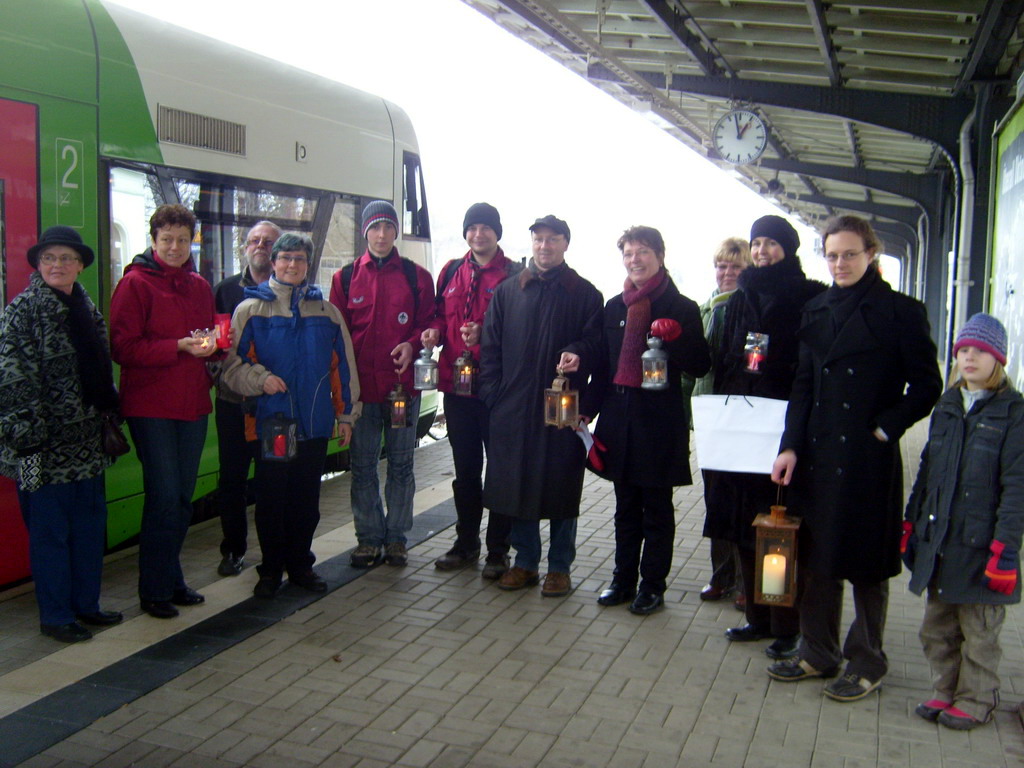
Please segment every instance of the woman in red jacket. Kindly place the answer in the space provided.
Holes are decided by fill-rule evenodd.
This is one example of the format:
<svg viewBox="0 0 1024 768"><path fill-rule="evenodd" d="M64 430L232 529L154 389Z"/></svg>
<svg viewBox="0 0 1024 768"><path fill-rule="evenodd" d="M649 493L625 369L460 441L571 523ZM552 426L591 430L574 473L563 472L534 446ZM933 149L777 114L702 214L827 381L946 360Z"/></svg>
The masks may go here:
<svg viewBox="0 0 1024 768"><path fill-rule="evenodd" d="M214 300L210 284L196 272L190 256L197 219L182 205L160 205L149 221L153 246L135 258L116 287L111 302L111 342L113 359L121 366L121 412L126 419L142 466L145 497L139 544L139 593L142 610L157 618L172 618L178 615L177 607L203 603L203 596L185 584L178 557L192 514L192 498L211 405L206 361L216 350L216 344L191 337L193 329L214 328Z"/></svg>

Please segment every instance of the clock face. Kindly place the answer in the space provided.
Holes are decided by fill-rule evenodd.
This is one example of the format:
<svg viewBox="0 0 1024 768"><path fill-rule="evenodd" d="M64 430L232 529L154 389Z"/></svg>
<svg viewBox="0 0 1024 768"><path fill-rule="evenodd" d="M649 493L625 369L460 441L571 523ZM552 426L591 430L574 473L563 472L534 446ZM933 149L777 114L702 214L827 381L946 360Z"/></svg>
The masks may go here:
<svg viewBox="0 0 1024 768"><path fill-rule="evenodd" d="M761 156L767 146L767 128L763 120L753 111L741 109L728 111L716 124L712 134L713 145L722 159L734 164L745 164L754 162Z"/></svg>

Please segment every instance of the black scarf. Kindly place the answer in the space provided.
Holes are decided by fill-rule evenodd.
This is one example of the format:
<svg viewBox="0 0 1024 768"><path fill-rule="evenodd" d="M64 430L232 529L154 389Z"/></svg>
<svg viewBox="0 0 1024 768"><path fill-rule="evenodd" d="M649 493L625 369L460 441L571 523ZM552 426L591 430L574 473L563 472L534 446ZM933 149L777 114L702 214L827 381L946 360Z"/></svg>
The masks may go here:
<svg viewBox="0 0 1024 768"><path fill-rule="evenodd" d="M881 278L875 264L870 264L864 276L854 285L846 287L842 287L834 283L827 290L825 297L825 303L830 312L833 340L852 315L865 295Z"/></svg>
<svg viewBox="0 0 1024 768"><path fill-rule="evenodd" d="M113 380L111 359L105 340L100 333L92 313L92 305L80 284L75 282L71 294L51 289L56 297L68 308L67 331L76 355L83 405L93 406L100 411L116 411L120 401Z"/></svg>

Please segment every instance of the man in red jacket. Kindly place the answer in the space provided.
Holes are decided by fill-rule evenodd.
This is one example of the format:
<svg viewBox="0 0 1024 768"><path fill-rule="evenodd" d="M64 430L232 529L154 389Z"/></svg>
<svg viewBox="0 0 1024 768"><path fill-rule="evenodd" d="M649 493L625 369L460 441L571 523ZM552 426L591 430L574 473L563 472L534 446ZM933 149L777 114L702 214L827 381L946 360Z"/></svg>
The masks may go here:
<svg viewBox="0 0 1024 768"><path fill-rule="evenodd" d="M358 545L351 557L352 567L371 567L381 560L381 549L386 562L396 567L407 563L406 535L413 522L412 508L415 489L413 462L420 399L412 385L411 361L421 347L420 337L433 315L434 293L430 272L400 256L394 244L398 234L398 214L388 201L378 200L368 203L362 214L362 232L369 249L351 264L334 274L329 300L341 310L352 337L363 405L362 415L354 426L350 450L352 478L351 501ZM398 382L407 394L406 427L391 427L389 395ZM387 458L386 502L387 516L379 492L378 467L382 434Z"/></svg>
<svg viewBox="0 0 1024 768"><path fill-rule="evenodd" d="M476 203L469 208L464 219L464 234L469 250L465 255L446 264L439 275L435 314L430 327L422 333L421 340L425 348L442 344L439 367L439 388L444 394L444 409L456 474L452 486L457 515L456 540L452 549L436 561L434 566L441 570L454 570L477 562L480 552L480 526L483 512L482 483L484 452L488 438L488 410L476 396L455 394L453 390L453 367L459 356L468 351L479 362L479 341L485 312L499 283L523 270L521 265L506 258L498 244L502 231L499 212L488 203ZM488 553L482 575L490 579L500 578L509 567L511 518L490 512L486 540Z"/></svg>

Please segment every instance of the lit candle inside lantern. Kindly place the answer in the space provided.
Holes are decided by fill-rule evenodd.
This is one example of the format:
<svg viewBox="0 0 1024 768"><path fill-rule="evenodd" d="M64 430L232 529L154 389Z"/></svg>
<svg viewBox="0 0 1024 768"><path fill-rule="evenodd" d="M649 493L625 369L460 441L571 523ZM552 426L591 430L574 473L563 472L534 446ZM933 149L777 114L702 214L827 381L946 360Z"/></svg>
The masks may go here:
<svg viewBox="0 0 1024 768"><path fill-rule="evenodd" d="M749 352L747 366L749 370L754 371L759 370L759 366L764 357L764 356L757 347L755 349Z"/></svg>
<svg viewBox="0 0 1024 768"><path fill-rule="evenodd" d="M768 595L785 595L786 557L780 554L767 554L763 560L761 593Z"/></svg>

